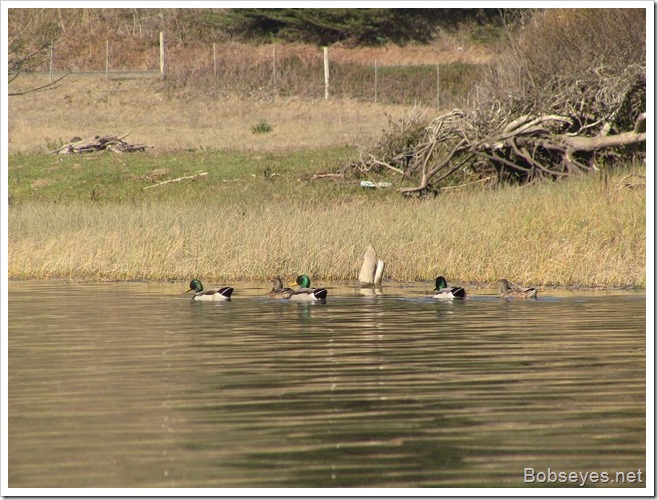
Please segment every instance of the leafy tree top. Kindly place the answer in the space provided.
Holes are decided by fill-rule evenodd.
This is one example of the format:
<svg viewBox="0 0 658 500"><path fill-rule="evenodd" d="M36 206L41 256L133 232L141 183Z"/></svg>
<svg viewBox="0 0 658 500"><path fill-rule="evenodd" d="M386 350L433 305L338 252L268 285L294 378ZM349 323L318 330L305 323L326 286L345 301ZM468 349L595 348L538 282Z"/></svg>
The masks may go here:
<svg viewBox="0 0 658 500"><path fill-rule="evenodd" d="M468 19L492 21L498 13L495 9L417 9L365 8L278 8L268 9L246 8L244 9L229 9L223 13L214 15L217 22L233 35L246 39L292 41L328 45L339 42L355 45L367 45L374 46L389 43L403 44L411 42L428 43L437 27L452 25Z"/></svg>

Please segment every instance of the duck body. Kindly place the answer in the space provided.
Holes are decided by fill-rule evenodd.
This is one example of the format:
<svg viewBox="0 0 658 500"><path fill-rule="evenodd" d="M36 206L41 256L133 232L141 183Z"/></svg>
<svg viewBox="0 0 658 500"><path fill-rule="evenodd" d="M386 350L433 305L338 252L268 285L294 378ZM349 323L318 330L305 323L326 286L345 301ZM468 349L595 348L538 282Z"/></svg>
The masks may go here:
<svg viewBox="0 0 658 500"><path fill-rule="evenodd" d="M526 288L517 286L512 286L507 279L502 279L500 282L500 297L505 298L517 298L522 299L537 298L537 292L536 288L532 288L530 287Z"/></svg>
<svg viewBox="0 0 658 500"><path fill-rule="evenodd" d="M192 291L196 292L191 299L195 301L230 301L234 288L226 286L226 287L215 288L204 291L202 283L197 279L195 279L190 282L190 287L185 293Z"/></svg>
<svg viewBox="0 0 658 500"><path fill-rule="evenodd" d="M437 276L435 283L435 289L433 290L436 294L432 298L439 299L456 299L454 298L463 299L467 296L464 287L448 287L446 279L442 276Z"/></svg>
<svg viewBox="0 0 658 500"><path fill-rule="evenodd" d="M315 301L326 300L327 293L327 289L311 289L299 288L301 289L293 290L292 296L291 294L290 300L299 301Z"/></svg>

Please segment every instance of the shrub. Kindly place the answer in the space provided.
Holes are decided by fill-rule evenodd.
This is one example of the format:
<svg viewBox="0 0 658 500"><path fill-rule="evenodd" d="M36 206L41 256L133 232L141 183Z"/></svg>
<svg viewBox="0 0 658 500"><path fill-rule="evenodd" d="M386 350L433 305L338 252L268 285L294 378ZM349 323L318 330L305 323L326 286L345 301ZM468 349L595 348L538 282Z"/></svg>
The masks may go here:
<svg viewBox="0 0 658 500"><path fill-rule="evenodd" d="M252 133L257 134L261 134L268 133L272 132L273 128L266 120L262 119L257 123L257 124L251 127L251 129Z"/></svg>

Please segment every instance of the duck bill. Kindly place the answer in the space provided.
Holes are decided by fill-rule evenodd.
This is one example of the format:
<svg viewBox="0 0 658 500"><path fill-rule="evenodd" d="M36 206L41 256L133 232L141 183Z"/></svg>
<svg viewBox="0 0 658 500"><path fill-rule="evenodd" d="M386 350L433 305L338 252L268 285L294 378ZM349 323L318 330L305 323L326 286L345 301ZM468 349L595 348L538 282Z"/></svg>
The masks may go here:
<svg viewBox="0 0 658 500"><path fill-rule="evenodd" d="M189 289L182 293L184 294L189 292L193 290L191 287L190 289Z"/></svg>

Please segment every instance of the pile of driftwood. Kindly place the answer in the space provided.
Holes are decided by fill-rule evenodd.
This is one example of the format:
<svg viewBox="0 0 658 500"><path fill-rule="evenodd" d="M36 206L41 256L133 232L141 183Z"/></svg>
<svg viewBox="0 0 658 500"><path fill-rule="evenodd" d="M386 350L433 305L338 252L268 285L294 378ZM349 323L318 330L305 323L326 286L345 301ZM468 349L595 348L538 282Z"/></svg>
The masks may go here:
<svg viewBox="0 0 658 500"><path fill-rule="evenodd" d="M140 151L145 151L149 146L142 144L130 144L124 141L126 135L119 137L115 135L110 135L101 137L97 135L92 138L85 140L75 137L68 143L50 152L53 154L67 154L88 153L100 151L110 151L120 153Z"/></svg>

